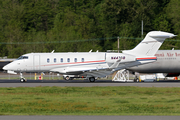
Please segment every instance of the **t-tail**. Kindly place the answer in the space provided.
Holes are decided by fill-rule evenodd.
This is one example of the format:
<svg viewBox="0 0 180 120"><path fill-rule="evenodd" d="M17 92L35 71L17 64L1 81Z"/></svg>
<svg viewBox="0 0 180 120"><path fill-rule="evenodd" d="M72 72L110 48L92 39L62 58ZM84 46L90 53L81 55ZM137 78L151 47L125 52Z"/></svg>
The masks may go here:
<svg viewBox="0 0 180 120"><path fill-rule="evenodd" d="M147 56L154 56L155 54L158 50L162 44L165 40L167 38L171 38L177 36L171 33L159 31L152 31L148 33L144 39L144 40L141 41L134 49L130 50L124 50L123 53L128 54L135 55L136 57Z"/></svg>

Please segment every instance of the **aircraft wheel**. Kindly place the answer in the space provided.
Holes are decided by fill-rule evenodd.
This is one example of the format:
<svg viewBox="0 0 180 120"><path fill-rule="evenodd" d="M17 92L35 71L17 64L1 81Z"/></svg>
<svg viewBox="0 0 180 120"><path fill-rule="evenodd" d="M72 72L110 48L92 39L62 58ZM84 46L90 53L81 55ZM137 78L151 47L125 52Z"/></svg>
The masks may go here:
<svg viewBox="0 0 180 120"><path fill-rule="evenodd" d="M25 78L20 78L20 82L22 82L22 83L26 81Z"/></svg>
<svg viewBox="0 0 180 120"><path fill-rule="evenodd" d="M91 82L95 82L95 78L94 77L90 77L89 80Z"/></svg>
<svg viewBox="0 0 180 120"><path fill-rule="evenodd" d="M137 76L134 78L134 82L138 82L139 80Z"/></svg>
<svg viewBox="0 0 180 120"><path fill-rule="evenodd" d="M68 77L67 75L65 78L66 81L69 81L70 79L69 75Z"/></svg>

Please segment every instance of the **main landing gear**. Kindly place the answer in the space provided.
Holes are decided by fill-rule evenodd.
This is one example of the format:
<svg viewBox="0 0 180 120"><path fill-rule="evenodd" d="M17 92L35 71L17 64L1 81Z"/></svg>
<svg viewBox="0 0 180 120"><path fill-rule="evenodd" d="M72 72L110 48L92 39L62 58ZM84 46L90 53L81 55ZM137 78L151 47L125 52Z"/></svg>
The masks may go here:
<svg viewBox="0 0 180 120"><path fill-rule="evenodd" d="M91 82L95 82L95 77L90 77L89 80Z"/></svg>
<svg viewBox="0 0 180 120"><path fill-rule="evenodd" d="M73 80L73 78L69 76L64 76L64 80L69 81L69 80Z"/></svg>
<svg viewBox="0 0 180 120"><path fill-rule="evenodd" d="M23 76L22 72L21 74L20 72L20 82L22 83L27 81Z"/></svg>

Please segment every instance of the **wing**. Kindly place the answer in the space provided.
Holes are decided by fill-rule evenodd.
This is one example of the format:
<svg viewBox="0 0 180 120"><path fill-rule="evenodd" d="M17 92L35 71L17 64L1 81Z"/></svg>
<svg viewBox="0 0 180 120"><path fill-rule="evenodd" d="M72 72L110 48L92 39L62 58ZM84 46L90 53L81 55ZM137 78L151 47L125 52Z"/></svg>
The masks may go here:
<svg viewBox="0 0 180 120"><path fill-rule="evenodd" d="M139 65L152 62L155 61L156 61L156 57L150 57L148 58L137 58L136 61L130 62L125 62L121 63L121 59L118 59L116 62L108 64L109 63L105 63L102 65L90 66L92 65L84 66L72 66L57 68L50 70L52 72L58 72L62 74L71 75L80 75L90 77L104 77L111 74L116 71L118 70L125 69L129 68L130 67Z"/></svg>
<svg viewBox="0 0 180 120"><path fill-rule="evenodd" d="M109 65L106 63L102 64L104 65L90 66L72 66L66 67L56 68L49 71L53 72L58 72L62 74L73 75L80 75L90 77L104 77L112 73L114 68L117 68L121 60L122 59L118 59L117 61Z"/></svg>
<svg viewBox="0 0 180 120"><path fill-rule="evenodd" d="M63 68L58 68L50 70L52 72L58 72L62 74L75 75L80 75L89 76L102 77L107 76L107 73L111 73L112 70L111 70L107 68L90 67L83 68L82 66L82 68L80 67L65 67Z"/></svg>

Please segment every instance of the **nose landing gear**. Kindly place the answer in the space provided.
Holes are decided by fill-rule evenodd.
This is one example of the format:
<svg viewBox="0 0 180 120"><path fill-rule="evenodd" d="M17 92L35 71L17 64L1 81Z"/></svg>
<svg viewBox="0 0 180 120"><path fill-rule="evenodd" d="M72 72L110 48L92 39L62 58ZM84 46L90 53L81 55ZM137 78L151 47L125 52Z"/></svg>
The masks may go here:
<svg viewBox="0 0 180 120"><path fill-rule="evenodd" d="M26 82L28 81L24 78L22 73L20 73L20 81L21 83Z"/></svg>

